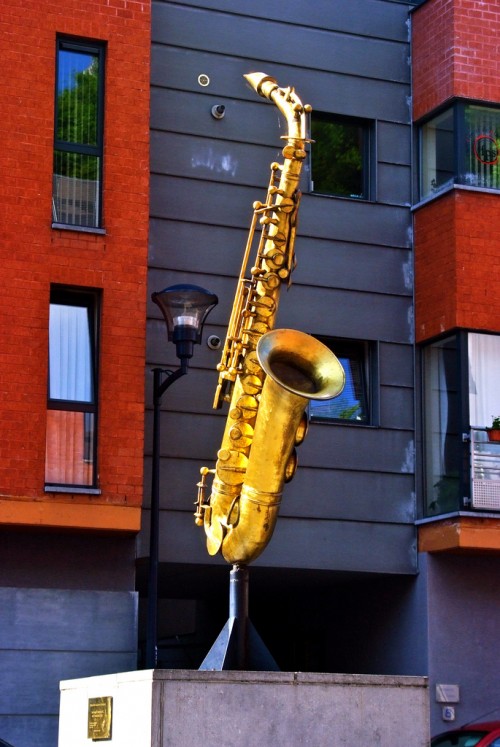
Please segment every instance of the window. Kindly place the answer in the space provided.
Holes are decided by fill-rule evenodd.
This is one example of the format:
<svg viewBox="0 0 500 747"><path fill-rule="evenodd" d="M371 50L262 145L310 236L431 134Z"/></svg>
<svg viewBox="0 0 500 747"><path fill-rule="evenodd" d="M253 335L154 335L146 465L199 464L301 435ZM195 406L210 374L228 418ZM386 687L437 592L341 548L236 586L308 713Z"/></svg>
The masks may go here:
<svg viewBox="0 0 500 747"><path fill-rule="evenodd" d="M426 198L456 184L487 189L500 190L500 109L459 102L425 123L420 128L421 142L420 197Z"/></svg>
<svg viewBox="0 0 500 747"><path fill-rule="evenodd" d="M429 345L423 352L424 400L424 434L426 515L440 514L458 510L460 493L462 444L459 436L461 429L459 418L460 409L460 360L459 341L453 336Z"/></svg>
<svg viewBox="0 0 500 747"><path fill-rule="evenodd" d="M477 480L490 481L484 488L490 494L490 507L496 510L500 504L500 480L499 461L489 454L475 465L472 453L474 442L487 440L485 429L491 425L493 417L500 413L500 391L498 387L500 372L500 335L463 331L427 345L422 352L423 371L424 453L424 473L425 515L430 516L463 510L464 506L481 509L480 491L481 487ZM474 433L471 447L472 429Z"/></svg>
<svg viewBox="0 0 500 747"><path fill-rule="evenodd" d="M372 423L373 398L370 391L370 372L373 379L373 363L370 367L371 351L367 342L359 341L351 341L328 338L318 338L333 351L344 368L346 380L342 393L337 397L331 400L310 402L310 420L347 421L358 424L368 424Z"/></svg>
<svg viewBox="0 0 500 747"><path fill-rule="evenodd" d="M96 384L97 356L97 327L98 297L96 293L70 289L53 289L51 293L49 321L49 363L46 447L46 485L85 488L96 488L97 478L96 464L97 408Z"/></svg>
<svg viewBox="0 0 500 747"><path fill-rule="evenodd" d="M95 228L101 227L102 164L103 144L103 110L104 48L100 45L80 43L59 39L57 45L54 155L53 176L53 222L58 224Z"/></svg>
<svg viewBox="0 0 500 747"><path fill-rule="evenodd" d="M370 128L365 121L322 113L311 113L311 137L313 141L311 148L311 168L312 190L317 193L361 199L369 199Z"/></svg>

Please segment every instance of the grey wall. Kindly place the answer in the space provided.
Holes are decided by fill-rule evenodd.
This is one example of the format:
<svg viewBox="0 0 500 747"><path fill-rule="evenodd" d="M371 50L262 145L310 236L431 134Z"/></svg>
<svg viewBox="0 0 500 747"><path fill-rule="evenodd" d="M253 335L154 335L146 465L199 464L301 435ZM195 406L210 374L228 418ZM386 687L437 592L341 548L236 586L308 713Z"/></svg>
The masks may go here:
<svg viewBox="0 0 500 747"><path fill-rule="evenodd" d="M59 680L125 671L136 668L137 626L137 595L133 592L113 592L43 589L0 588L0 736L18 747L56 747L58 740Z"/></svg>
<svg viewBox="0 0 500 747"><path fill-rule="evenodd" d="M282 294L278 323L314 334L371 340L379 346L379 427L314 424L299 452L300 470L287 489L275 537L258 563L265 566L411 574L417 569L414 538L412 292L410 212L410 168L408 3L382 0L317 1L313 3L297 0L277 5L261 0L250 4L236 0L190 0L183 2L154 2L152 35L150 292L181 281L199 284L217 293L220 300L205 330L224 337L254 200L264 198L270 161L279 159L284 125L274 105L261 99L245 84L242 74L258 70L274 76L283 87L293 85L303 101L322 111L373 119L376 132L376 196L371 203L309 194L306 167L296 246L298 265L290 291ZM213 466L226 415L211 410L219 354L202 345L196 352L191 373L167 393L162 420L162 484L161 562L213 564L206 554L202 532L194 527L191 514L200 465ZM151 303L148 313L148 364L176 365L174 347L167 344L163 325ZM223 121L210 116L211 106L221 103L227 108ZM146 443L146 474L149 479L151 442ZM204 88L197 83L199 74L209 75L210 85ZM138 554L144 554L147 541L143 536ZM147 376L147 397L151 401L151 381ZM151 420L149 413L145 431L150 438Z"/></svg>
<svg viewBox="0 0 500 747"><path fill-rule="evenodd" d="M499 682L500 642L498 634L500 627L500 599L498 593L500 574L500 557L450 556L429 556L423 560L422 571L428 578L429 672L429 682L431 701L431 730L434 735L450 727L442 721L442 706L435 701L435 684L454 684L460 687L460 702L455 705L457 725L476 720L500 719Z"/></svg>

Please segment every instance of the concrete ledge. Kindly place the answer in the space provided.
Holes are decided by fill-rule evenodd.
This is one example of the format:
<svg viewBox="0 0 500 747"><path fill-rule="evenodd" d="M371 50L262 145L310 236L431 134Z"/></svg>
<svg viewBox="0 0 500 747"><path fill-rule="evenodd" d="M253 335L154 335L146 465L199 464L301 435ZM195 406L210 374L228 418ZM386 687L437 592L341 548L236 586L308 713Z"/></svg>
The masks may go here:
<svg viewBox="0 0 500 747"><path fill-rule="evenodd" d="M59 736L59 747L88 747L91 741L87 737L89 697L113 697L112 744L117 747L188 747L195 745L206 747L232 747L237 744L247 747L314 747L367 744L385 747L401 747L401 734L407 747L427 747L429 740L429 724L427 682L425 678L368 675L277 672L204 672L181 670L146 670L62 682Z"/></svg>

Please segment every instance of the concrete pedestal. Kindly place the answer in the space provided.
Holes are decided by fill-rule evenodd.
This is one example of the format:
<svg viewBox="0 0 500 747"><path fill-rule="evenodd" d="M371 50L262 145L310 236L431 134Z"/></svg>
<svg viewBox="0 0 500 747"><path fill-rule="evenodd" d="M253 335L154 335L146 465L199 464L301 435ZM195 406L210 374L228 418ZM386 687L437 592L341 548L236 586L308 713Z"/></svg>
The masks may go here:
<svg viewBox="0 0 500 747"><path fill-rule="evenodd" d="M95 742L88 736L89 698L112 698L112 733L108 742L116 747L354 747L364 745L390 747L427 747L429 738L428 696L426 678L359 675L268 672L158 670L148 670L72 680L62 681L59 732L59 747L87 747Z"/></svg>

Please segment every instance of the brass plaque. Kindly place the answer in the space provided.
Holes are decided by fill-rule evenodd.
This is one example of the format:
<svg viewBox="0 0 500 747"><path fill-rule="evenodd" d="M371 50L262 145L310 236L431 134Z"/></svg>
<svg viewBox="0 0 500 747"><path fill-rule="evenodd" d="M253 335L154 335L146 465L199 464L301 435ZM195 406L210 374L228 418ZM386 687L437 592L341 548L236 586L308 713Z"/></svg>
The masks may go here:
<svg viewBox="0 0 500 747"><path fill-rule="evenodd" d="M112 706L113 698L110 696L89 698L88 703L88 731L87 738L95 741L111 739L112 721Z"/></svg>

